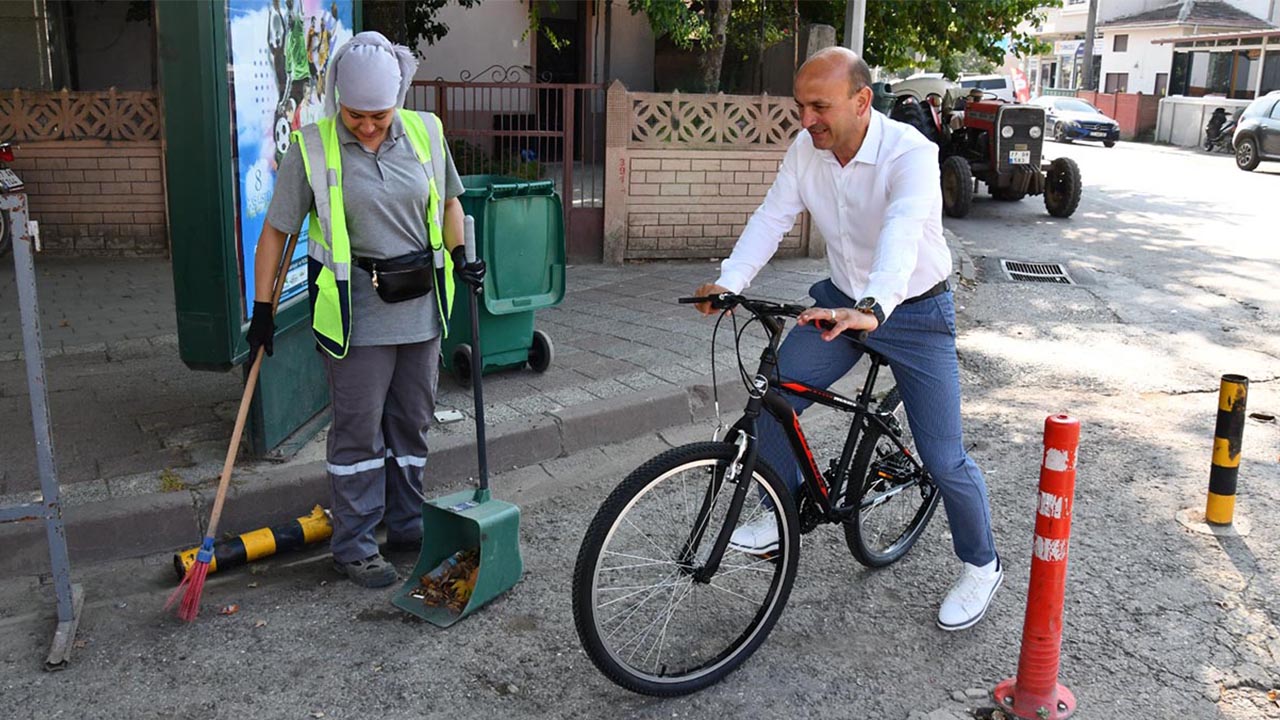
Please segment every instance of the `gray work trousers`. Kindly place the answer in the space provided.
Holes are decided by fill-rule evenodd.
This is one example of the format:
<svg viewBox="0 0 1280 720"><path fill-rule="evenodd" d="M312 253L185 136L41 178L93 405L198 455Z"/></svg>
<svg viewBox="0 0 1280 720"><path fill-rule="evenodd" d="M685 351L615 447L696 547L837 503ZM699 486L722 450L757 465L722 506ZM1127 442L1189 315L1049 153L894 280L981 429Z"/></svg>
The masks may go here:
<svg viewBox="0 0 1280 720"><path fill-rule="evenodd" d="M379 552L373 530L380 520L386 523L388 540L415 540L421 536L422 479L427 458L427 433L433 418L438 377L440 338L412 344L351 347L345 359L337 360L323 353L331 400L332 420L327 443L327 462L332 494L333 535L330 543L334 559L342 563L362 560Z"/></svg>

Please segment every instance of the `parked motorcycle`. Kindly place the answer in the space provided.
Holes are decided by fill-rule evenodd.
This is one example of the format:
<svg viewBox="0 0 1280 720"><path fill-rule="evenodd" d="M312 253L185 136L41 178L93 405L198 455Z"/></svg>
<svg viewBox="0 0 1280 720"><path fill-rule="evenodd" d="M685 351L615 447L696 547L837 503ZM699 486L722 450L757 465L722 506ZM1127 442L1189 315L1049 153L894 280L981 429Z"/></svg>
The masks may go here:
<svg viewBox="0 0 1280 720"><path fill-rule="evenodd" d="M1229 153L1233 152L1232 139L1239 115L1238 111L1229 121L1224 108L1215 108L1205 128L1205 137L1203 145L1204 150L1208 152L1224 152Z"/></svg>

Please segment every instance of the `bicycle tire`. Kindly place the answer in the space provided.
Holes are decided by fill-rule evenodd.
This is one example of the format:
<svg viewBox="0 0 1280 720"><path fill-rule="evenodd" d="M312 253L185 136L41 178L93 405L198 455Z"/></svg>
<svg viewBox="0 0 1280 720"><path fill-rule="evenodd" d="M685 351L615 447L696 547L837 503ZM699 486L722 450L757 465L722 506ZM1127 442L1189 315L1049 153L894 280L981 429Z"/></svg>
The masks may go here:
<svg viewBox="0 0 1280 720"><path fill-rule="evenodd" d="M868 567L884 567L902 558L911 548L923 532L935 511L940 495L938 488L926 476L916 476L907 482L893 485L891 489L897 492L881 504L862 510L843 524L847 544L851 552L860 563ZM872 464L900 452L896 445L884 437L884 433L878 426L870 425L859 442L850 471L850 492L857 488L856 504L861 505L869 494L885 492L888 481L872 472ZM873 541L873 534L867 526L869 514L903 496L908 500L915 498L915 488L919 489L920 504L898 534L886 545ZM894 386L879 403L878 410L896 415L899 425L899 437L914 455L915 451L898 389ZM909 506L896 505L906 510L910 512Z"/></svg>
<svg viewBox="0 0 1280 720"><path fill-rule="evenodd" d="M656 456L631 473L605 499L585 533L574 568L572 593L574 620L581 644L598 670L617 685L637 693L665 697L685 695L717 683L741 665L764 642L786 604L797 571L799 550L798 518L790 492L764 460L758 460L751 480L760 487L750 487L738 522L749 520L753 506L766 507L763 496L774 501L767 509L779 522L779 546L770 560L726 549L719 572L707 583L695 582L687 566L674 561L701 522L694 519L707 505L716 467L724 467L736 457L739 448L728 442L702 442L674 448ZM630 594L639 596L647 586L627 586L629 576L617 580L624 585L613 589L602 583L601 575L615 570L660 575L665 572L669 584L652 587L671 588L653 667L645 670L651 650L634 663L640 643L624 659L623 654L633 640L611 639L623 625L607 628L611 620L627 613L622 624L641 611L657 590L652 590L631 610L602 612L606 606L628 598L622 595L601 604L604 593L640 587ZM666 493L674 493L679 486L687 508L674 534L654 540L634 524ZM633 526L661 555L671 548L676 553L660 560L626 552L625 537ZM697 607L717 600L742 605L745 624L726 622L723 612ZM686 656L673 649L667 663L663 663L663 643L667 632L695 645ZM725 482L710 503L711 514L725 506L737 483ZM711 546L724 522L715 527L707 522L700 544L694 544L695 556ZM757 608L741 582L767 585ZM687 482L676 483L687 470L704 479L689 494ZM606 567L606 556L625 556L624 565ZM686 627L690 617L709 626L704 630L692 630ZM679 516L675 513L653 512L656 519L668 519ZM687 499L692 494L697 513L689 513ZM711 636L730 638L722 649ZM685 611L678 623L674 617L682 605ZM689 667L672 668L677 659Z"/></svg>

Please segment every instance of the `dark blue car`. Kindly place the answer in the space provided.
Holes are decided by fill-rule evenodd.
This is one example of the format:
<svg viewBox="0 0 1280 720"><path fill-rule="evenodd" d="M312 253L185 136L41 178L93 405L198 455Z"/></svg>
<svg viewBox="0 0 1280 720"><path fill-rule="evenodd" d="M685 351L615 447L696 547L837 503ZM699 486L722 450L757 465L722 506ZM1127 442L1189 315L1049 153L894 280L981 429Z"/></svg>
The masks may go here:
<svg viewBox="0 0 1280 720"><path fill-rule="evenodd" d="M1089 140L1100 141L1107 147L1113 147L1118 140L1120 133L1118 123L1085 101L1075 97L1064 97L1042 96L1030 102L1045 108L1046 116L1045 135L1061 142L1068 143L1077 140Z"/></svg>

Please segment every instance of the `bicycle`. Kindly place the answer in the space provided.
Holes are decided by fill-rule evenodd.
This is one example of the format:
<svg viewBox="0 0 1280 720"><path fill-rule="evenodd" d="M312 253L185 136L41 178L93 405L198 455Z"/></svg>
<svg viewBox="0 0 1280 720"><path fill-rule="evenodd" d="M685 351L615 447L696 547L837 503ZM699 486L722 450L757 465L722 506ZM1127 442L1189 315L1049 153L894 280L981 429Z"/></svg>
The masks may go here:
<svg viewBox="0 0 1280 720"><path fill-rule="evenodd" d="M719 440L689 444L662 452L628 475L603 502L586 531L574 569L572 594L575 624L582 645L596 667L614 683L638 693L659 696L685 695L715 684L741 665L764 641L785 607L797 570L800 536L825 523L842 523L848 548L857 560L868 567L888 566L906 554L923 532L938 503L939 491L916 455L898 391L892 387L872 410L877 371L888 361L865 345L865 333L841 335L837 340L858 343L871 364L857 399L779 377L777 353L786 318L795 318L805 307L728 294L679 299L679 303L709 302L724 315L738 307L752 316L735 334L738 368L749 393L743 415ZM853 416L840 456L821 472L796 415L782 393L797 395ZM795 499L775 469L757 455L756 424L763 411L780 421L804 479ZM734 528L772 513L780 531L777 548L761 556L728 549ZM753 379L742 364L741 338L748 325L758 321L770 336Z"/></svg>

